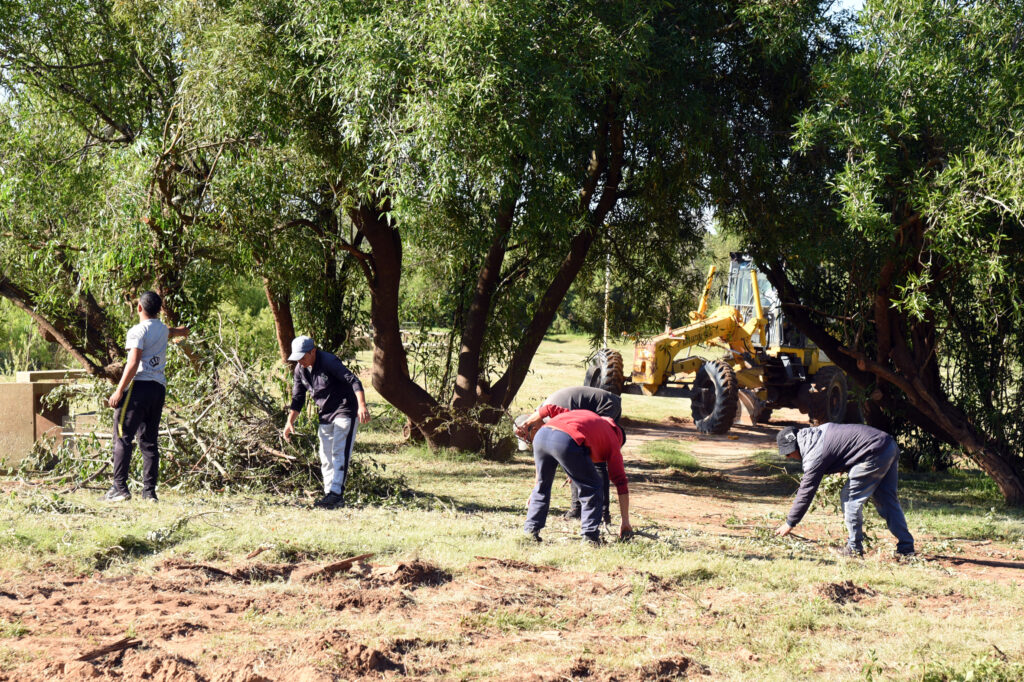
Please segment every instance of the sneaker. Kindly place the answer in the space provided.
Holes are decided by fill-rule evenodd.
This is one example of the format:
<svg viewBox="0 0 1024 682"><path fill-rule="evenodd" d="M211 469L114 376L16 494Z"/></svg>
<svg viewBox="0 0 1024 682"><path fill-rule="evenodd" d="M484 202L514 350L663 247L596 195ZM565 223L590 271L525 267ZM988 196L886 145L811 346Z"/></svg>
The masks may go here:
<svg viewBox="0 0 1024 682"><path fill-rule="evenodd" d="M837 554L844 557L853 558L859 558L863 557L863 551L852 548L848 545L844 545L844 546L835 550Z"/></svg>
<svg viewBox="0 0 1024 682"><path fill-rule="evenodd" d="M894 556L897 561L909 561L917 557L916 550L910 550L905 552L896 551Z"/></svg>
<svg viewBox="0 0 1024 682"><path fill-rule="evenodd" d="M115 486L112 486L104 496L104 500L108 502L118 502L130 500L132 496L128 490L122 490Z"/></svg>
<svg viewBox="0 0 1024 682"><path fill-rule="evenodd" d="M563 518L568 520L579 519L581 518L581 508L571 508L563 514Z"/></svg>
<svg viewBox="0 0 1024 682"><path fill-rule="evenodd" d="M603 544L603 540L598 532L593 533L588 533L583 535L584 542L589 545L594 546L599 546Z"/></svg>
<svg viewBox="0 0 1024 682"><path fill-rule="evenodd" d="M341 494L330 492L323 497L315 502L313 506L326 509L336 509L343 506L343 499Z"/></svg>
<svg viewBox="0 0 1024 682"><path fill-rule="evenodd" d="M141 498L144 502L157 503L158 499L155 491L148 491L144 490L142 493Z"/></svg>

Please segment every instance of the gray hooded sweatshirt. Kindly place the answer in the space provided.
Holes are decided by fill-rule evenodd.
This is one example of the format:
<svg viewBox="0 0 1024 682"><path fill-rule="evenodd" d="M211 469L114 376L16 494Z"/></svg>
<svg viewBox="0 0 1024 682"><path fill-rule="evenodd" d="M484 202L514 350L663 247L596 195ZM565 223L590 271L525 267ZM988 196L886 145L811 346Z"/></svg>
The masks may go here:
<svg viewBox="0 0 1024 682"><path fill-rule="evenodd" d="M828 474L848 472L856 465L886 452L893 442L891 435L867 425L826 423L820 426L801 429L796 435L804 473L787 519L787 524L792 527L800 521L808 510L823 477Z"/></svg>

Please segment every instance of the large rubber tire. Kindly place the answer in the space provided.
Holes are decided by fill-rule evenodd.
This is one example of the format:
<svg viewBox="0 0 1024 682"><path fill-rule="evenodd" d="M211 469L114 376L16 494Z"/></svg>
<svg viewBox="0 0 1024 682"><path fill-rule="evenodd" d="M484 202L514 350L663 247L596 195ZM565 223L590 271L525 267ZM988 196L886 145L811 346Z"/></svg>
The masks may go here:
<svg viewBox="0 0 1024 682"><path fill-rule="evenodd" d="M848 390L846 375L837 366L828 366L823 368L812 377L812 390L810 396L809 415L812 421L819 424L828 422L845 423L847 412Z"/></svg>
<svg viewBox="0 0 1024 682"><path fill-rule="evenodd" d="M584 385L609 391L617 395L621 395L625 382L622 356L619 352L606 348L598 351L586 372Z"/></svg>
<svg viewBox="0 0 1024 682"><path fill-rule="evenodd" d="M724 434L729 431L736 417L739 405L738 394L738 383L735 372L729 364L721 360L707 361L697 372L693 385L695 394L691 400L691 414L696 428L703 433Z"/></svg>

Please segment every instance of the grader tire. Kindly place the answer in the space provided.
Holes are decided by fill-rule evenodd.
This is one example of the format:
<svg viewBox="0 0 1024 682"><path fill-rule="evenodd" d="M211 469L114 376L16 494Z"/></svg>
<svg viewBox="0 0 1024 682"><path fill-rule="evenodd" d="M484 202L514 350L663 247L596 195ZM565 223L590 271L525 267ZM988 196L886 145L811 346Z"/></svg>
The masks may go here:
<svg viewBox="0 0 1024 682"><path fill-rule="evenodd" d="M837 367L829 366L821 369L812 379L813 389L810 396L809 415L813 423L820 424L828 422L845 423L847 416L848 388L845 374Z"/></svg>
<svg viewBox="0 0 1024 682"><path fill-rule="evenodd" d="M622 393L625 381L622 356L619 352L606 348L598 351L586 372L584 385L602 389L618 395Z"/></svg>
<svg viewBox="0 0 1024 682"><path fill-rule="evenodd" d="M697 372L693 386L695 394L691 401L691 414L696 427L701 433L724 434L729 431L735 419L739 405L738 394L738 383L735 372L729 364L721 360L707 361Z"/></svg>

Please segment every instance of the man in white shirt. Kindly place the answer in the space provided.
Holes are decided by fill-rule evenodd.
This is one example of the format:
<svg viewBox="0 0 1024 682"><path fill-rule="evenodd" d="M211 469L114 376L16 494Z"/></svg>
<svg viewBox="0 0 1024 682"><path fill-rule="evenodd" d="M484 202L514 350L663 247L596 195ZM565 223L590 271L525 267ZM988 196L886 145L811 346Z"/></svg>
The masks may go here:
<svg viewBox="0 0 1024 682"><path fill-rule="evenodd" d="M162 299L155 292L147 291L141 295L137 305L139 323L128 330L126 344L128 355L126 365L116 391L108 398L108 405L114 409L113 484L105 496L106 501L116 502L132 499L127 484L131 455L137 435L143 458L143 500L157 502L156 489L159 465L157 437L166 391L165 365L168 338L185 337L189 331L186 327L169 328L158 318L162 308Z"/></svg>

